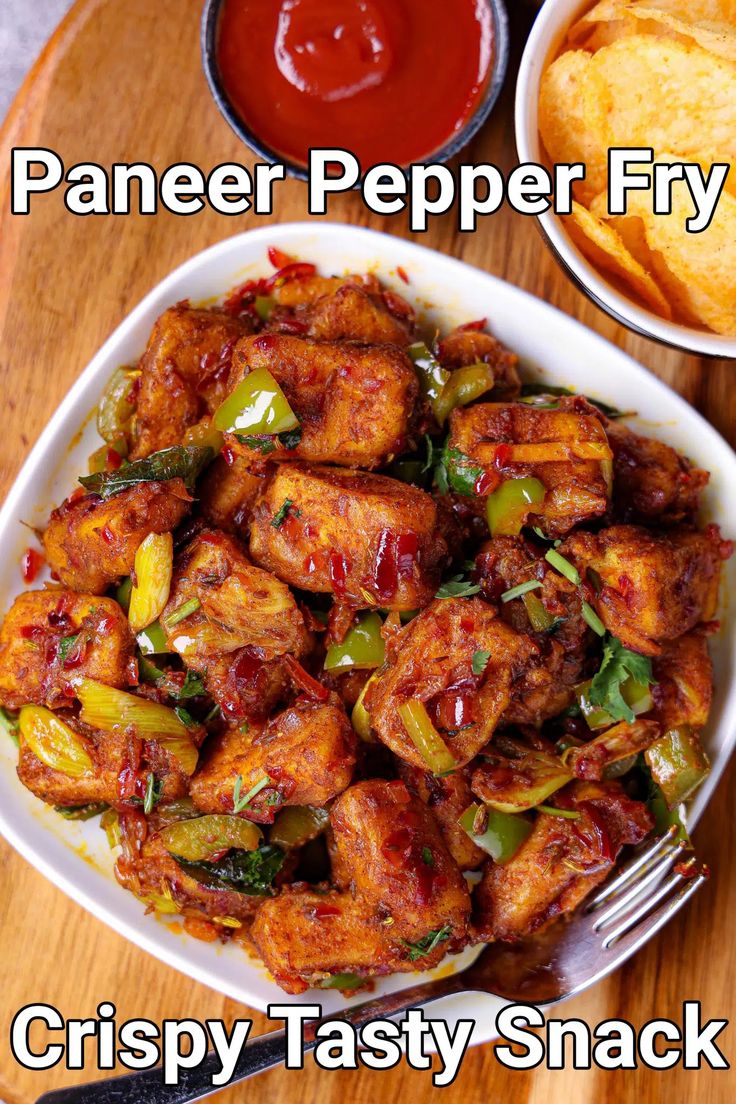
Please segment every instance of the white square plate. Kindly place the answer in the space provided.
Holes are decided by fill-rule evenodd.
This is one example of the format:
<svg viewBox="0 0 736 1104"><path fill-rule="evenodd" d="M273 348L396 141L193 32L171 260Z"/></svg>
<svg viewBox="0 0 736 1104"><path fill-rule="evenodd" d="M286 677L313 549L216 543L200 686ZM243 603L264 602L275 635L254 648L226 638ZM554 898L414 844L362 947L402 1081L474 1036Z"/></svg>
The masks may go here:
<svg viewBox="0 0 736 1104"><path fill-rule="evenodd" d="M705 496L706 519L723 524L725 536L733 536L728 507L736 482L736 454L707 422L677 394L614 346L570 318L515 287L457 261L394 237L343 225L315 223L266 227L225 240L188 261L153 289L107 341L71 389L28 458L0 513L0 592L6 605L23 588L18 564L29 535L21 521L43 526L50 509L70 493L99 441L91 415L114 368L138 360L156 317L167 307L183 299L210 303L247 278L271 273L266 254L269 244L317 265L323 273L374 271L415 302L430 324L445 328L486 316L492 333L522 358L527 375L604 399L623 409L636 410L641 428L677 447L713 474ZM9 740L0 741L0 832L32 864L63 891L143 949L195 979L263 1012L271 1001L303 1001L313 997L288 998L237 945L208 944L170 930L113 880L111 853L97 822L67 822L23 788L16 777L14 748ZM736 739L736 653L731 619L711 642L717 680L714 705L705 740L714 768L692 807L691 822L700 815L721 776ZM478 1021L473 1043L491 1039L500 999L471 995L454 997L433 1006L432 1015L445 1017L453 1028L457 1018L471 1017ZM322 991L313 996L327 1012L346 1005L340 994ZM402 988L407 982L401 976L376 982L376 993ZM736 570L733 559L726 567L723 595L730 593ZM468 951L437 968L445 971L476 952ZM407 286L395 274L399 265L410 278Z"/></svg>

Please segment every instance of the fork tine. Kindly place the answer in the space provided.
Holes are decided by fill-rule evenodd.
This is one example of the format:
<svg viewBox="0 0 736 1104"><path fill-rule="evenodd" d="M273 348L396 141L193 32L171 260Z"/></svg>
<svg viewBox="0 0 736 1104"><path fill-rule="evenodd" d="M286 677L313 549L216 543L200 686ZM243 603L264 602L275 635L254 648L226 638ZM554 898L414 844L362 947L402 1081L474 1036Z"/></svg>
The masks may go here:
<svg viewBox="0 0 736 1104"><path fill-rule="evenodd" d="M592 928L596 931L600 931L611 925L644 890L651 886L655 886L681 858L688 845L683 841L664 853L654 865L650 866L642 876L635 878L632 885L622 893L616 895L612 901L609 896L609 906L595 921Z"/></svg>
<svg viewBox="0 0 736 1104"><path fill-rule="evenodd" d="M675 837L680 829L676 824L668 829L666 833L656 839L647 849L630 860L613 880L607 883L591 900L586 909L588 913L595 911L611 897L620 891L624 890L629 883L663 851L672 851L676 848Z"/></svg>
<svg viewBox="0 0 736 1104"><path fill-rule="evenodd" d="M617 927L603 939L603 949L608 950L614 948L617 955L625 951L628 955L631 945L635 949L655 932L702 886L709 876L707 868L698 866L697 860L693 857L682 871L675 871L655 893L622 919ZM680 887L679 892L672 893ZM698 874L692 873L697 869Z"/></svg>

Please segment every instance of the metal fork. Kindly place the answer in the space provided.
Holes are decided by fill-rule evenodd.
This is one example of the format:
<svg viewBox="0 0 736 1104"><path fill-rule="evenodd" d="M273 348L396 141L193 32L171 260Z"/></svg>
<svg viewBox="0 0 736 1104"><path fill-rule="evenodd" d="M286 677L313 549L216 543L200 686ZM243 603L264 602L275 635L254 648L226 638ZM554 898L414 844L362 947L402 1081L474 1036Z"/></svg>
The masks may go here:
<svg viewBox="0 0 736 1104"><path fill-rule="evenodd" d="M317 1030L322 1024L344 1020L359 1028L374 1019L385 1019L451 995L475 992L495 995L515 1003L547 1005L581 992L616 969L672 918L707 880L709 872L694 856L685 858L686 843L677 841L678 829L675 825L667 833L640 851L570 918L552 925L543 935L514 945L490 944L469 967L449 977L424 982L307 1023L304 1032L304 1052L312 1051L318 1041ZM221 1090L210 1083L221 1066L216 1054L211 1052L198 1068L183 1071L179 1086L163 1086L160 1068L138 1072L80 1086L48 1092L40 1097L36 1104L191 1104ZM277 1031L257 1037L242 1049L230 1086L285 1061L285 1032Z"/></svg>

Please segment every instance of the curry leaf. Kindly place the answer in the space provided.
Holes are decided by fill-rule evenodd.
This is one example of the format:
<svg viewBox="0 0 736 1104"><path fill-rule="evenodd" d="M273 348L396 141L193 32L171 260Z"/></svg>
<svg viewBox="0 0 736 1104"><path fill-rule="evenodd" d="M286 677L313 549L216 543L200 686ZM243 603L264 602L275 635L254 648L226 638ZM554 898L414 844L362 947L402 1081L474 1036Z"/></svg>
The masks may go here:
<svg viewBox="0 0 736 1104"><path fill-rule="evenodd" d="M182 479L188 490L192 490L197 479L204 468L214 457L214 452L210 447L187 446L174 446L129 463L114 471L102 471L79 477L79 481L86 490L100 495L103 499L107 499L144 482L164 482L178 478Z"/></svg>

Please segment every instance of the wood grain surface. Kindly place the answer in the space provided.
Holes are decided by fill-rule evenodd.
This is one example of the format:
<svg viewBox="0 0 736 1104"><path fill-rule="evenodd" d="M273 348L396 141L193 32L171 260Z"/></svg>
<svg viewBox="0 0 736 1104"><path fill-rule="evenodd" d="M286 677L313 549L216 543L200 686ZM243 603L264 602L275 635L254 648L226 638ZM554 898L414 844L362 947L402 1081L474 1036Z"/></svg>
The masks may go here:
<svg viewBox="0 0 736 1104"><path fill-rule="evenodd" d="M10 217L7 174L10 147L41 145L57 150L66 162L150 161L159 171L181 159L207 169L227 159L252 163L211 102L200 68L198 48L199 0L79 0L48 46L22 90L0 136L0 374L4 415L0 444L0 488L4 494L59 401L99 345L152 285L194 252L263 219L221 217L210 210L194 217L73 217L65 211L60 194L34 203L30 217ZM8 1049L8 1028L14 1012L29 1002L53 1003L66 1016L93 1016L101 999L114 1001L120 1022L133 1016L223 1018L249 1016L248 1010L173 971L131 945L64 897L6 845L0 843L0 1097L8 1104L29 1104L44 1090L88 1079L91 1075L55 1070L34 1074L16 1065ZM729 769L696 834L697 849L713 869L714 879L689 908L623 970L563 1009L592 1023L618 1016L640 1026L655 1015L680 1020L683 999L700 999L704 1017L728 1017L735 1009L736 829L732 810L736 763ZM534 221L504 209L473 235L458 235L452 215L433 222L421 241L526 288L576 317L635 356L684 395L733 442L736 437L735 365L683 356L631 335L597 310L568 282L544 246ZM480 1104L490 1098L522 1104L574 1101L578 1104L730 1103L736 1096L733 1073L558 1071L510 1072L499 1065L489 1044L468 1053L455 1085L443 1091L445 1101ZM276 1070L218 1097L225 1104L246 1099L299 1104L406 1100L433 1092L428 1074L402 1067L388 1072L324 1073L309 1061L302 1073ZM493 119L466 153L468 161L492 160L506 169L516 162L512 131L513 76L527 29L523 5L513 0L514 57L505 96ZM330 218L406 235L404 217L385 220L369 215L355 194L331 202ZM293 181L277 186L274 222L306 218L306 186ZM736 1059L736 1046L727 1031L721 1038L728 1057Z"/></svg>

